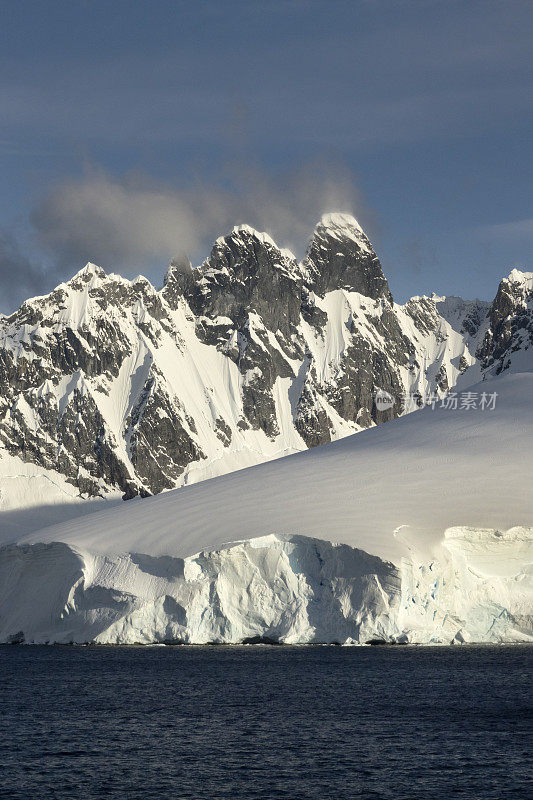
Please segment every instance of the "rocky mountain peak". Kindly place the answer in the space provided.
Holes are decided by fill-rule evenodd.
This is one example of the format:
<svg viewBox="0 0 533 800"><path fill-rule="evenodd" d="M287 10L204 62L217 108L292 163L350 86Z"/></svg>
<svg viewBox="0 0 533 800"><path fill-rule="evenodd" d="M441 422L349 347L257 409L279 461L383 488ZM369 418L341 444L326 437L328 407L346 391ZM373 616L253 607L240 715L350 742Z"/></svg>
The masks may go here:
<svg viewBox="0 0 533 800"><path fill-rule="evenodd" d="M502 283L507 283L512 284L516 291L517 286L522 288L524 295L533 292L533 272L525 272L518 269L514 268L507 277L503 279Z"/></svg>
<svg viewBox="0 0 533 800"><path fill-rule="evenodd" d="M251 240L255 240L267 246L277 248L276 242L273 239L267 232L260 231L247 224L243 223L233 227L230 234L217 239L217 244L231 238L231 239L240 240L245 243Z"/></svg>
<svg viewBox="0 0 533 800"><path fill-rule="evenodd" d="M368 238L355 218L350 215L342 213L331 213L323 216L316 226L303 263L303 268L306 275L308 288L320 296L336 289L343 289L357 292L375 300L384 298L392 303L392 297L380 263Z"/></svg>
<svg viewBox="0 0 533 800"><path fill-rule="evenodd" d="M533 352L533 274L514 270L502 281L493 304L436 296L414 298L404 306L393 304L378 258L357 220L346 214L326 214L317 224L304 261L299 264L292 253L279 247L270 235L241 224L216 241L208 258L196 268L184 256L171 261L161 292L142 276L129 280L90 263L48 295L27 300L10 318L0 318L0 475L3 460L15 458L34 469L49 470L52 483L63 480L68 491L88 495L122 491L126 497L159 491L344 436L413 409L404 405L404 397L422 397L432 390L442 394L467 379L470 367L485 374L524 366ZM374 401L379 389L396 399L392 408L381 410Z"/></svg>
<svg viewBox="0 0 533 800"><path fill-rule="evenodd" d="M500 282L497 293L489 312L489 326L482 343L476 354L485 368L497 374L509 366L512 353L528 350L533 344L533 273L513 269L508 276Z"/></svg>
<svg viewBox="0 0 533 800"><path fill-rule="evenodd" d="M164 285L161 293L172 309L179 305L180 298L185 297L192 297L195 286L195 279L193 273L193 268L190 259L184 256L180 256L171 260L164 277Z"/></svg>
<svg viewBox="0 0 533 800"><path fill-rule="evenodd" d="M106 272L100 267L92 262L88 262L85 266L76 273L71 280L81 279L85 279L89 280L95 277L102 279L106 278Z"/></svg>
<svg viewBox="0 0 533 800"><path fill-rule="evenodd" d="M186 299L195 315L213 320L225 319L231 321L235 329L244 329L250 313L257 313L269 329L275 331L279 329L288 333L290 328L298 323L302 280L299 266L293 254L278 247L269 234L258 231L247 225L238 225L227 235L217 239L208 258L198 267L192 268L189 262L182 259L172 264L168 271L163 292L170 304L175 306L179 294Z"/></svg>
<svg viewBox="0 0 533 800"><path fill-rule="evenodd" d="M117 278L121 280L125 280L121 276L113 275L109 275L100 267L94 263L88 262L84 267L77 272L68 280L56 287L55 291L62 291L87 292L99 288L110 279Z"/></svg>
<svg viewBox="0 0 533 800"><path fill-rule="evenodd" d="M491 309L491 327L495 328L504 320L511 315L514 315L526 309L529 301L533 301L533 273L526 273L514 268L507 278L502 279L499 285L498 290Z"/></svg>
<svg viewBox="0 0 533 800"><path fill-rule="evenodd" d="M362 227L359 223L356 218L349 214L338 212L329 213L323 214L319 222L316 227L328 229L333 235L350 236L354 237L357 241L368 242L367 238Z"/></svg>
<svg viewBox="0 0 533 800"><path fill-rule="evenodd" d="M258 231L245 223L234 227L230 234L217 239L208 258L200 268L204 274L211 269L226 271L230 275L237 277L250 278L261 278L261 273L266 270L278 270L285 273L290 277L296 277L298 273L296 258L290 251L280 248L268 233Z"/></svg>

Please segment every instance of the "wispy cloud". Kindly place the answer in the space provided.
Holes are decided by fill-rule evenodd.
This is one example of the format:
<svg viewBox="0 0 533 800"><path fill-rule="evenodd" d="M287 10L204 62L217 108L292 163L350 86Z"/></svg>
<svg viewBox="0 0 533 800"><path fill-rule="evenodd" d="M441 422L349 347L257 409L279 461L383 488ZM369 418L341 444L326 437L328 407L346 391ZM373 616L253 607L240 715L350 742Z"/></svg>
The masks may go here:
<svg viewBox="0 0 533 800"><path fill-rule="evenodd" d="M165 261L184 252L194 258L204 257L216 237L229 231L234 224L246 223L272 234L282 245L301 250L310 234L313 225L324 211L345 211L357 214L363 223L368 222L371 215L350 171L337 165L314 162L292 171L274 175L254 165L235 164L226 168L218 177L218 181L206 182L198 179L180 187L171 187L156 183L146 175L132 174L118 179L100 169L90 169L80 178L63 181L43 197L30 216L39 240L54 261L71 268L88 260L118 269L138 269L144 262Z"/></svg>
<svg viewBox="0 0 533 800"><path fill-rule="evenodd" d="M234 225L245 223L271 234L279 244L302 255L315 223L325 211L342 211L355 214L373 238L379 227L375 214L365 202L354 175L347 167L322 160L310 162L296 169L276 173L265 170L251 160L229 165L209 182L198 178L180 186L170 186L156 181L147 174L134 173L117 177L98 167L88 168L81 177L64 179L41 197L30 214L31 232L21 245L14 235L0 236L0 311L7 312L30 295L46 292L90 260L107 269L131 275L142 272L159 284L170 258L188 255L196 264L207 256L215 238L229 232ZM28 246L36 256L27 255Z"/></svg>
<svg viewBox="0 0 533 800"><path fill-rule="evenodd" d="M60 279L61 270L53 265L46 267L26 253L14 235L5 232L0 234L0 312L8 313L25 299L41 293L46 286Z"/></svg>
<svg viewBox="0 0 533 800"><path fill-rule="evenodd" d="M501 223L480 226L476 229L476 233L479 237L486 238L494 238L503 240L508 239L533 239L533 218L528 218Z"/></svg>

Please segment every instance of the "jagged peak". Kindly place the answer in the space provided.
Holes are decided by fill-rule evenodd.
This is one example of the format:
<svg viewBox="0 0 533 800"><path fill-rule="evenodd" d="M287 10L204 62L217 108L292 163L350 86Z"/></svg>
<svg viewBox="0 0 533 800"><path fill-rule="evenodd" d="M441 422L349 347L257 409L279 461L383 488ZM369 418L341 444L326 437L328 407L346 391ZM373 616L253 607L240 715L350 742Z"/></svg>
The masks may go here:
<svg viewBox="0 0 533 800"><path fill-rule="evenodd" d="M248 236L263 244L274 248L283 253L288 253L291 251L283 251L274 240L271 235L266 232L257 229L247 224L243 223L234 226L229 234L218 237L215 242L215 247L226 245L229 239L244 239ZM290 253L291 257L294 258L294 254Z"/></svg>
<svg viewBox="0 0 533 800"><path fill-rule="evenodd" d="M228 256L228 250L233 251L230 261L236 256L239 261L243 255L243 263L250 259L255 260L257 253L258 245L269 252L269 259L274 267L283 271L292 277L300 278L300 269L296 257L289 249L280 247L268 233L259 231L251 226L246 224L235 225L229 234L217 238L208 258L198 267L194 271L203 274L214 269L223 272L227 270L226 264L220 262L220 255L225 260Z"/></svg>
<svg viewBox="0 0 533 800"><path fill-rule="evenodd" d="M317 227L320 226L328 228L338 228L351 230L355 230L361 233L364 233L363 228L353 215L341 212L330 212L322 215L321 220L317 223Z"/></svg>
<svg viewBox="0 0 533 800"><path fill-rule="evenodd" d="M486 307L490 306L490 301L482 300L478 298L466 299L458 295L440 295L433 291L430 295L425 294L421 295L415 295L410 298L405 305L409 303L413 303L430 301L436 304L450 303L457 306L462 305L466 306L473 305L478 305Z"/></svg>
<svg viewBox="0 0 533 800"><path fill-rule="evenodd" d="M106 273L101 267L89 261L85 266L76 273L74 275L70 280L69 283L78 279L83 278L85 279L94 277L102 279L108 276Z"/></svg>
<svg viewBox="0 0 533 800"><path fill-rule="evenodd" d="M527 288L533 288L533 272L528 272L522 271L516 268L513 268L505 280L512 283L529 284L531 285Z"/></svg>
<svg viewBox="0 0 533 800"><path fill-rule="evenodd" d="M323 215L315 227L302 266L309 288L321 295L336 289L343 289L360 293L373 299L385 298L392 303L392 297L380 264L369 240L356 219L350 214L338 212L331 212Z"/></svg>
<svg viewBox="0 0 533 800"><path fill-rule="evenodd" d="M491 307L491 326L494 330L503 319L516 312L519 307L526 309L530 302L531 294L533 291L533 273L529 272L524 272L515 268L509 274L509 275L501 280L495 297Z"/></svg>
<svg viewBox="0 0 533 800"><path fill-rule="evenodd" d="M174 289L178 284L182 284L185 277L189 282L192 278L193 268L190 260L186 255L181 255L172 258L170 261L163 278L163 293L168 293L168 289Z"/></svg>
<svg viewBox="0 0 533 800"><path fill-rule="evenodd" d="M10 316L0 315L0 322L13 321L20 323L21 319L36 314L45 317L60 310L64 313L65 317L71 320L89 317L94 311L91 296L95 291L116 306L124 300L130 305L137 299L142 302L143 298L159 294L157 290L145 276L139 275L132 280L115 273L106 273L101 267L89 261L85 266L68 279L58 284L48 293L27 298Z"/></svg>
<svg viewBox="0 0 533 800"><path fill-rule="evenodd" d="M414 295L409 298L404 304L398 303L398 307L404 308L410 305L431 303L435 304L446 299L445 296L436 295L435 291L430 294Z"/></svg>
<svg viewBox="0 0 533 800"><path fill-rule="evenodd" d="M51 297L55 297L56 293L72 286L81 281L90 289L93 285L95 280L101 280L104 278L120 277L121 276L107 275L103 269L89 261L84 267L76 272L73 276L57 285L50 291L41 295L37 295L27 298L21 305L19 309L15 310L12 314L5 317L6 319L14 317L23 309L27 309L36 304L42 305L44 303L48 302Z"/></svg>
<svg viewBox="0 0 533 800"><path fill-rule="evenodd" d="M133 278L130 282L132 286L137 286L142 284L144 288L145 287L154 292L157 291L149 279L145 276L139 273L138 275Z"/></svg>
<svg viewBox="0 0 533 800"><path fill-rule="evenodd" d="M104 269L93 263L89 262L71 278L67 281L59 285L56 289L67 287L85 291L88 289L98 288L103 284L119 284L124 287L142 287L152 293L157 291L147 277L140 274L130 280L122 275L112 272L107 274Z"/></svg>
<svg viewBox="0 0 533 800"><path fill-rule="evenodd" d="M260 231L247 224L241 224L235 225L232 229L232 235L239 235L245 233L264 242L277 246L275 242L271 236L266 232Z"/></svg>
<svg viewBox="0 0 533 800"><path fill-rule="evenodd" d="M336 239L351 240L356 243L363 252L369 253L373 252L371 244L362 227L355 217L347 213L335 212L331 212L322 215L314 230L314 237L321 237L325 236Z"/></svg>
<svg viewBox="0 0 533 800"><path fill-rule="evenodd" d="M269 233L257 229L247 224L243 223L233 227L231 233L217 238L214 247L227 245L229 239L239 239L244 240L247 236L252 238L262 244L277 250L285 260L296 262L296 257L290 249L286 248L280 247Z"/></svg>

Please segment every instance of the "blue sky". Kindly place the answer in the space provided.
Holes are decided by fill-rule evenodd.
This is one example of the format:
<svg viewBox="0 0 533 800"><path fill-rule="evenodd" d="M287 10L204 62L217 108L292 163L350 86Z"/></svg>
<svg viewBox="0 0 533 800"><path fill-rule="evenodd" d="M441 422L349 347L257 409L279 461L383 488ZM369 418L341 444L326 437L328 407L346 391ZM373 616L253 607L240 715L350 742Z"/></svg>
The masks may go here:
<svg viewBox="0 0 533 800"><path fill-rule="evenodd" d="M231 0L175 2L52 0L43 2L0 0L2 15L0 58L0 310L8 312L27 295L47 291L90 259L129 276L142 272L159 284L169 258L184 250L197 262L208 254L211 241L239 221L269 230L279 242L302 253L313 224L322 211L341 210L355 212L373 240L397 300L432 291L493 298L500 278L513 266L533 270L533 166L531 136L533 129L533 2L517 0L351 0Z"/></svg>

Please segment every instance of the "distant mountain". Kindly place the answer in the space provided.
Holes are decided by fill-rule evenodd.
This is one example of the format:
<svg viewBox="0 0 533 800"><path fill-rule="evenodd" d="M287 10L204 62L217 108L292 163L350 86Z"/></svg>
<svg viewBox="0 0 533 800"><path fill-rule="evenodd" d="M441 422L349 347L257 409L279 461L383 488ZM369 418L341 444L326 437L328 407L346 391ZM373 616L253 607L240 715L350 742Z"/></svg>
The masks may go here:
<svg viewBox="0 0 533 800"><path fill-rule="evenodd" d="M355 219L345 214L327 214L317 224L302 262L266 235L243 225L216 241L208 259L195 269L188 262L172 262L159 292L143 276L130 281L90 264L48 295L27 300L12 316L0 318L0 512L78 502L78 498L148 495L319 445L385 422L421 405L429 392L439 397L491 375L533 368L533 274L514 271L501 282L493 303L449 297L415 297L402 306L395 303L372 245ZM375 405L379 389L394 397L394 406Z"/></svg>

